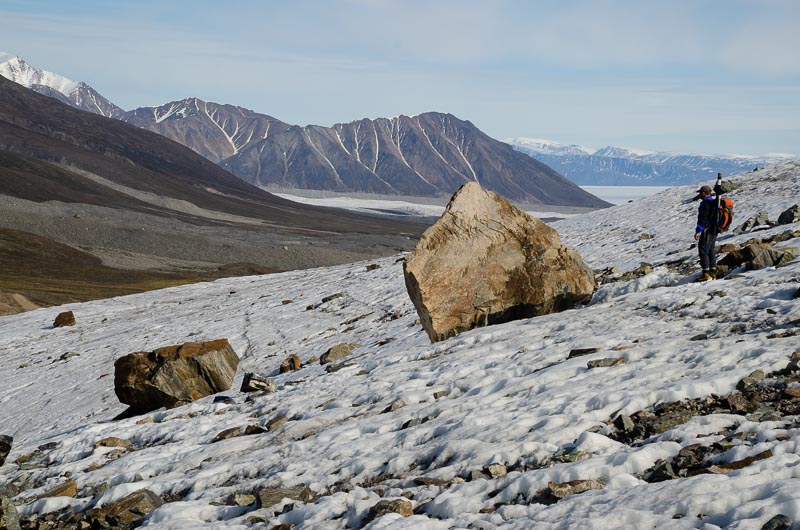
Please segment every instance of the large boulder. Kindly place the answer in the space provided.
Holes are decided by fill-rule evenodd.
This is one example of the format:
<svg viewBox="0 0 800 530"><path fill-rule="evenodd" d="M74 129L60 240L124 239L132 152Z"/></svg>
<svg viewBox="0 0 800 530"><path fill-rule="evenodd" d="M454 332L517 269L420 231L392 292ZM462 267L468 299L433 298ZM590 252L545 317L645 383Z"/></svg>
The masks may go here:
<svg viewBox="0 0 800 530"><path fill-rule="evenodd" d="M115 392L120 401L141 412L153 410L163 407L171 408L212 394L230 389L238 366L239 358L225 338L220 340L163 347L150 352L137 352L125 356L115 361Z"/></svg>
<svg viewBox="0 0 800 530"><path fill-rule="evenodd" d="M495 193L483 189L476 183L467 183L455 193L441 218L423 234L413 253L404 262L404 272L406 287L424 328L433 342L443 340L471 328L560 311L589 301L596 287L594 274L577 253L563 246L557 231L517 208Z"/></svg>
<svg viewBox="0 0 800 530"><path fill-rule="evenodd" d="M7 456L11 450L13 441L13 437L5 435L0 435L0 466L3 465Z"/></svg>

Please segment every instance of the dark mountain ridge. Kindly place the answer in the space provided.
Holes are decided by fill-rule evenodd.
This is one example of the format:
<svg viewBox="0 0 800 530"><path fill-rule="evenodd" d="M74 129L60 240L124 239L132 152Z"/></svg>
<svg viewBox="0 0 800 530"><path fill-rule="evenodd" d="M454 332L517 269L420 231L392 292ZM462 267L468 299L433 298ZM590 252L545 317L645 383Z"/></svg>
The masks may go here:
<svg viewBox="0 0 800 530"><path fill-rule="evenodd" d="M417 196L448 196L464 183L474 181L513 200L526 203L596 207L605 207L607 203L587 193L541 162L522 155L506 144L491 138L469 122L448 114L430 112L411 117L364 119L331 127L290 125L270 116L239 107L206 102L194 97L156 107L142 108L124 114L120 119L163 135L187 146L230 171L245 181L264 188L291 188Z"/></svg>

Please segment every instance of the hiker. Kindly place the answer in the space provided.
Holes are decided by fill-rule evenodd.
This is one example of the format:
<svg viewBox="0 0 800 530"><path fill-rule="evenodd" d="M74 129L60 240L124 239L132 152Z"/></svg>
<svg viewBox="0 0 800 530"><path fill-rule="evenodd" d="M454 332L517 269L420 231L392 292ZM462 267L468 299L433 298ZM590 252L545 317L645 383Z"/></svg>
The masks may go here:
<svg viewBox="0 0 800 530"><path fill-rule="evenodd" d="M712 195L712 191L711 187L707 185L703 185L697 192L701 200L698 212L698 219L694 237L698 244L698 251L702 270L702 274L697 281L708 281L716 278L716 255L715 248L717 232L716 221L716 200Z"/></svg>

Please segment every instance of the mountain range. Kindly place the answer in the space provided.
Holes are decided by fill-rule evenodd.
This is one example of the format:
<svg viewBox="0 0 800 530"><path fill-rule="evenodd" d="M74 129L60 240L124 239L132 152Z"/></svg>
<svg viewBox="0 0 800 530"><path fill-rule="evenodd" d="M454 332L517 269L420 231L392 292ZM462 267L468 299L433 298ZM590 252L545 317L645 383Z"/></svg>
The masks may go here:
<svg viewBox="0 0 800 530"><path fill-rule="evenodd" d="M728 175L750 170L783 161L800 158L797 154L776 154L763 156L680 154L610 146L594 149L576 145L568 145L548 140L519 137L504 140L514 148L550 166L577 184L584 186L599 185L614 186L618 185L635 186L649 185L670 186L698 183L715 179L718 172Z"/></svg>
<svg viewBox="0 0 800 530"><path fill-rule="evenodd" d="M0 290L25 296L38 305L89 299L165 286L164 281L196 281L205 277L289 270L366 259L410 247L424 225L306 205L283 199L246 183L183 145L119 120L85 112L39 94L0 76L0 247Z"/></svg>
<svg viewBox="0 0 800 530"><path fill-rule="evenodd" d="M367 119L327 127L290 125L270 116L236 106L219 104L192 98L124 112L84 84L74 82L53 73L37 70L18 58L13 58L0 65L0 75L81 109L121 120L160 134L185 145L249 183L267 189L306 189L408 196L447 197L465 182L476 181L486 188L522 203L588 207L607 207L607 203L584 191L545 164L517 152L507 145L489 137L472 124L449 114L430 112L411 117Z"/></svg>

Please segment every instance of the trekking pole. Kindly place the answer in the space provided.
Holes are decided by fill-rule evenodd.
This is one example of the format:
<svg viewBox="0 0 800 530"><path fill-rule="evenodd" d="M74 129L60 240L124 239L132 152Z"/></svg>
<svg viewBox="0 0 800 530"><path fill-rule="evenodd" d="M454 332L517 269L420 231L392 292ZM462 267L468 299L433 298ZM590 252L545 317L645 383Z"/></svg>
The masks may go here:
<svg viewBox="0 0 800 530"><path fill-rule="evenodd" d="M716 198L716 206L713 213L712 220L712 225L715 232L718 231L719 223L719 213L721 205L722 185L722 173L718 171L716 182L714 186L714 190Z"/></svg>

